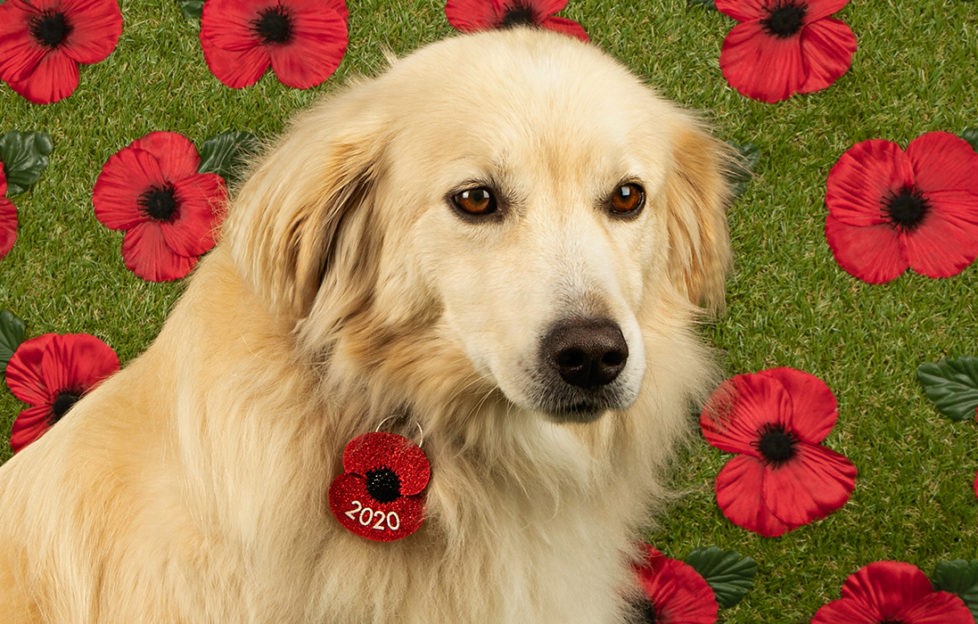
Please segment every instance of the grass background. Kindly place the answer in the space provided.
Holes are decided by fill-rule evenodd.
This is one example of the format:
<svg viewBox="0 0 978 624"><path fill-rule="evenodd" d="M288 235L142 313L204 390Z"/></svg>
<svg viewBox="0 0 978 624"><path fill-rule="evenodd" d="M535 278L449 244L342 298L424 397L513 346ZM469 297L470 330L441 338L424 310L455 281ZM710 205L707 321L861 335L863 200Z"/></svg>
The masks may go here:
<svg viewBox="0 0 978 624"><path fill-rule="evenodd" d="M836 266L823 235L825 178L838 157L855 142L880 137L905 145L923 132L978 126L978 3L964 0L877 0L851 3L837 14L857 34L859 45L851 70L827 90L773 105L747 100L727 85L717 66L721 42L736 22L717 12L682 0L572 0L561 14L582 23L596 44L615 55L671 99L704 113L724 140L756 144L762 153L755 176L729 214L736 259L725 317L703 331L723 353L729 374L785 365L805 370L825 379L840 401L840 419L825 444L849 457L860 469L855 491L847 506L829 518L770 541L731 525L716 509L711 483L729 456L700 442L681 458L675 480L686 493L648 537L667 555L683 559L694 547L716 545L753 557L760 566L754 589L738 606L720 611L721 623L807 623L820 605L837 597L844 578L868 562L884 559L910 561L930 573L939 560L978 559L978 506L972 486L978 466L976 422L953 423L938 415L914 380L918 364L978 353L978 264L949 280L933 280L910 273L887 285L870 287ZM310 91L289 90L268 74L255 86L242 90L227 89L207 71L197 38L199 23L182 15L174 0L123 1L124 30L116 51L101 64L82 67L80 88L60 103L36 107L0 83L0 130L43 131L55 140L50 165L33 189L12 198L19 211L19 240L0 266L0 306L25 319L29 338L48 332L94 334L112 346L125 364L151 342L183 286L145 283L124 269L120 253L122 235L102 227L94 218L90 193L104 161L127 144L153 130L179 131L199 145L205 138L230 130L246 130L265 138L279 131L290 114L354 75L373 74L384 68L383 48L400 54L453 33L444 17L442 0L350 0L350 45L340 69L329 81ZM5 439L22 404L4 389L0 394L0 435ZM9 457L8 445L0 443L0 462Z"/></svg>

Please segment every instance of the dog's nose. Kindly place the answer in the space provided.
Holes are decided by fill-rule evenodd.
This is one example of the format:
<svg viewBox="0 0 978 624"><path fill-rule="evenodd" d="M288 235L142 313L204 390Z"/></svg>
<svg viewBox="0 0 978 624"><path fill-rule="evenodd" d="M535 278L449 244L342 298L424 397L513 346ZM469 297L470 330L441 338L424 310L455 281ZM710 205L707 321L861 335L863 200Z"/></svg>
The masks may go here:
<svg viewBox="0 0 978 624"><path fill-rule="evenodd" d="M608 319L569 319L557 323L543 339L543 359L551 365L566 383L580 388L591 389L606 385L616 379L625 366L628 356L627 344L618 325Z"/></svg>

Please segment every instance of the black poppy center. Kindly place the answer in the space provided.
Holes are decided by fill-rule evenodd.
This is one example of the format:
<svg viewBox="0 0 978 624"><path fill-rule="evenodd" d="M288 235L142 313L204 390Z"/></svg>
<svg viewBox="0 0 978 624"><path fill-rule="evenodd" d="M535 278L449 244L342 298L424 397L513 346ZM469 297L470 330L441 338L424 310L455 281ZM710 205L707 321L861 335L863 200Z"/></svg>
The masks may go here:
<svg viewBox="0 0 978 624"><path fill-rule="evenodd" d="M144 213L154 220L162 222L169 222L175 219L177 211L179 205L175 195L173 187L169 185L152 187L141 195L138 202Z"/></svg>
<svg viewBox="0 0 978 624"><path fill-rule="evenodd" d="M759 441L753 444L761 454L766 462L775 466L783 464L794 457L796 453L797 438L792 434L779 425L766 425L760 432Z"/></svg>
<svg viewBox="0 0 978 624"><path fill-rule="evenodd" d="M73 390L65 390L58 394L52 404L51 410L51 414L48 420L50 425L52 425L60 420L81 397L81 393Z"/></svg>
<svg viewBox="0 0 978 624"><path fill-rule="evenodd" d="M761 25L767 33L780 38L787 38L795 35L801 30L808 7L803 3L785 2L766 9L769 14L767 18L761 20Z"/></svg>
<svg viewBox="0 0 978 624"><path fill-rule="evenodd" d="M883 201L885 214L894 225L910 230L916 228L923 220L930 209L929 203L921 192L913 188L905 187L898 193L892 194Z"/></svg>
<svg viewBox="0 0 978 624"><path fill-rule="evenodd" d="M389 503L398 499L401 495L400 489L401 485L400 479L394 471L385 467L366 472L366 488L369 495L380 503Z"/></svg>
<svg viewBox="0 0 978 624"><path fill-rule="evenodd" d="M292 39L293 29L293 24L291 16L284 7L276 6L263 10L252 23L253 30L265 44L276 44L287 43Z"/></svg>
<svg viewBox="0 0 978 624"><path fill-rule="evenodd" d="M530 7L517 4L505 12L500 23L500 28L507 28L519 26L533 26L537 25L534 12Z"/></svg>
<svg viewBox="0 0 978 624"><path fill-rule="evenodd" d="M71 32L72 28L63 13L48 10L29 18L29 30L34 39L42 45L52 49L58 47Z"/></svg>
<svg viewBox="0 0 978 624"><path fill-rule="evenodd" d="M655 607L651 600L646 600L639 606L638 611L639 618L638 621L650 624L657 624L659 621Z"/></svg>

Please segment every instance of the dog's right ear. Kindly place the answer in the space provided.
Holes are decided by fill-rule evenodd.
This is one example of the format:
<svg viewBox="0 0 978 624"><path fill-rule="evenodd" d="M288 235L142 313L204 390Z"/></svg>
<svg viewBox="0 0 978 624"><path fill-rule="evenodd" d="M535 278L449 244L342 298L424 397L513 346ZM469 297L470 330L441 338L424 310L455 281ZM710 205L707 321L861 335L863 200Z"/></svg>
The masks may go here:
<svg viewBox="0 0 978 624"><path fill-rule="evenodd" d="M371 105L368 85L360 85L334 96L295 117L284 135L254 167L234 200L222 233L222 242L229 246L235 263L244 278L277 316L290 322L298 321L308 313L323 280L338 265L357 263L338 243L342 236L356 237L364 255L377 251L368 249L374 239L363 232L354 235L349 229L369 228L369 206L384 147L384 131L388 126ZM359 275L349 283L363 284L369 281L369 276Z"/></svg>

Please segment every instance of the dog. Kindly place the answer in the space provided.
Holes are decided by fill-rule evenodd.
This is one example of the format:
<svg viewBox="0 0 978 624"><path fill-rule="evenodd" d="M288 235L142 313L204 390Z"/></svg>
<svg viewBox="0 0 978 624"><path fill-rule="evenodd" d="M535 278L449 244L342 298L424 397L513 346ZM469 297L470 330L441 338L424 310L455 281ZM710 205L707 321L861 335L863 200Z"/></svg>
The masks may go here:
<svg viewBox="0 0 978 624"><path fill-rule="evenodd" d="M639 596L632 567L642 532L667 495L664 474L672 451L689 427L691 410L717 382L716 356L696 333L704 318L722 308L730 254L727 220L729 149L694 116L659 97L629 70L592 45L544 30L519 28L451 37L410 54L377 77L355 81L300 114L252 166L229 206L217 246L203 258L158 336L145 352L78 402L63 420L0 469L0 609L5 623L594 623L631 622ZM403 539L380 543L345 529L330 508L326 492L344 468L343 451L356 436L377 431L396 433L419 444L431 465L421 527Z"/></svg>

